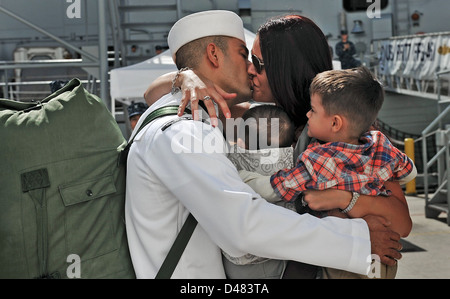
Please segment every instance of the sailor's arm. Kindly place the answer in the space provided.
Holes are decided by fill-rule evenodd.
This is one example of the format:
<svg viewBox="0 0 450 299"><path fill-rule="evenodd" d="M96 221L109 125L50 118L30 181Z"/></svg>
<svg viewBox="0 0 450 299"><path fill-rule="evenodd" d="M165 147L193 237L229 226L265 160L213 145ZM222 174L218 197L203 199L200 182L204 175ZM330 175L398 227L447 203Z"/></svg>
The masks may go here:
<svg viewBox="0 0 450 299"><path fill-rule="evenodd" d="M179 127L181 123L186 124L186 122L180 122L173 125L155 142L150 150L157 151L161 158L157 163L160 179L163 183L171 186L171 191L194 216L218 246L233 256L241 256L247 253L269 258L278 259L293 260L365 274L370 264L371 244L370 240L375 236L384 236L380 239L386 240L383 249L398 249L400 245L393 241L395 234L387 231L369 231L367 223L361 219L341 219L334 217L327 219L319 219L309 215L300 215L287 209L268 203L241 180L234 166L219 149L215 152L209 149L209 153L185 153L185 146L176 140L192 140L192 134L205 134L205 129L197 127L199 122L191 122L192 126ZM220 130L216 129L217 138L221 136ZM171 161L172 169L165 161ZM400 254L394 258L401 258ZM201 141L196 138L194 142Z"/></svg>
<svg viewBox="0 0 450 299"><path fill-rule="evenodd" d="M373 215L382 216L391 223L390 228L394 231L405 237L409 234L412 228L412 224L406 199L400 186L397 182L386 182L385 187L393 193L389 196L378 196L360 195L352 209L348 212L348 216L352 218L360 218L369 215ZM352 198L352 192L333 189L328 189L321 191L314 191L310 190L306 191L304 199L308 204L311 209L320 211L326 210L339 209L344 210L349 204Z"/></svg>

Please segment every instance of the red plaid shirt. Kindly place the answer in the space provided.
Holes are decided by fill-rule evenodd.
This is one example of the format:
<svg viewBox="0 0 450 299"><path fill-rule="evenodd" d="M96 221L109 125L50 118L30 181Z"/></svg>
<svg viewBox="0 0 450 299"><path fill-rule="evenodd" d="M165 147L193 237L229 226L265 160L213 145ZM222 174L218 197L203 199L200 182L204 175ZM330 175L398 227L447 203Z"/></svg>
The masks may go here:
<svg viewBox="0 0 450 299"><path fill-rule="evenodd" d="M299 157L295 168L281 170L271 176L271 184L278 196L287 201L295 200L300 193L308 189L321 190L332 188L357 192L361 194L371 195L388 194L383 183L388 180L399 180L408 176L414 169L413 162L402 152L392 145L385 135L378 131L372 131L366 133L360 140L362 144L356 145L339 142L321 144L317 142L311 144Z"/></svg>

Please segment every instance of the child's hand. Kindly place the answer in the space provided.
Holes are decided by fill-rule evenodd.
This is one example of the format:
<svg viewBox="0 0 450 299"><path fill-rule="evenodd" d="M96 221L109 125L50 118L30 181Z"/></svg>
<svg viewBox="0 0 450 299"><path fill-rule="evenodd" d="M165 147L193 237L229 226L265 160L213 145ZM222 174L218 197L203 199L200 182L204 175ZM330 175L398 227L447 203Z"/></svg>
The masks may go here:
<svg viewBox="0 0 450 299"><path fill-rule="evenodd" d="M350 202L352 197L352 193L348 191L333 189L328 189L323 191L311 190L304 191L304 200L312 210L321 211L337 209L345 209Z"/></svg>

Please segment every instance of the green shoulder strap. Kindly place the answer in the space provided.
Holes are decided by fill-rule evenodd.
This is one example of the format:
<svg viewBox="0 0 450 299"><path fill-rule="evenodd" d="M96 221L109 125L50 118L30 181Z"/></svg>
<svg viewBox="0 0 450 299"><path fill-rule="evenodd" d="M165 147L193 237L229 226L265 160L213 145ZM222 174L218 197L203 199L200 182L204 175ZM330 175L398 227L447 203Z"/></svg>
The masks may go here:
<svg viewBox="0 0 450 299"><path fill-rule="evenodd" d="M164 106L157 109L151 112L144 120L140 127L135 130L137 130L133 137L127 144L125 148L123 149L118 158L118 164L121 165L126 165L127 158L129 151L130 148L134 140L134 139L141 130L147 125L154 120L160 117L170 115L177 115L179 106L175 105L170 105L168 106Z"/></svg>
<svg viewBox="0 0 450 299"><path fill-rule="evenodd" d="M184 224L163 263L155 278L158 279L169 279L174 271L183 252L197 224L197 220L193 216L192 214L189 214ZM143 122L134 136L136 136L145 126L157 118L164 116L171 115L177 115L179 106L171 105L173 106L165 106L157 109L152 112L145 118ZM129 142L125 150L127 155L130 146L135 138L133 137Z"/></svg>
<svg viewBox="0 0 450 299"><path fill-rule="evenodd" d="M170 115L176 115L178 112L179 106L177 105L171 105L167 106L164 106L157 109L153 111L146 117L141 125L137 130L136 135L135 133L133 139L130 140L128 144L129 144L130 146L133 141L135 136L147 125L154 120L160 117Z"/></svg>

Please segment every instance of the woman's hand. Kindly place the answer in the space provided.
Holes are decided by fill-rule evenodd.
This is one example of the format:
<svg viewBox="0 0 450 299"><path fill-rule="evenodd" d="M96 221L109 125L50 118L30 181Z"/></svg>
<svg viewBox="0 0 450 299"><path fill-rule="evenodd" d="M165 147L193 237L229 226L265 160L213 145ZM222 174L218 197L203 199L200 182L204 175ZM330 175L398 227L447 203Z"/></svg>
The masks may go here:
<svg viewBox="0 0 450 299"><path fill-rule="evenodd" d="M192 70L187 70L179 73L175 85L180 87L183 94L178 114L180 116L182 115L188 103L191 102L191 108L194 119L199 120L199 114L194 112L198 110L198 101L203 100L211 119L213 125L217 125L217 115L213 101L217 103L226 119L231 117L230 110L225 99L233 99L237 95L234 93L227 93L210 81L205 79L206 82L202 81ZM150 106L163 96L170 92L172 88L172 81L177 77L177 72L172 72L161 76L152 82L144 94L145 101Z"/></svg>
<svg viewBox="0 0 450 299"><path fill-rule="evenodd" d="M179 108L178 115L181 116L189 102L191 105L191 110L195 121L199 119L199 114L194 111L198 111L198 104L200 100L204 101L213 126L217 126L218 124L216 109L213 102L217 103L226 119L232 117L227 102L227 100L237 97L235 93L228 93L212 82L206 79L202 80L191 70L180 72L177 82L183 92L181 103Z"/></svg>

